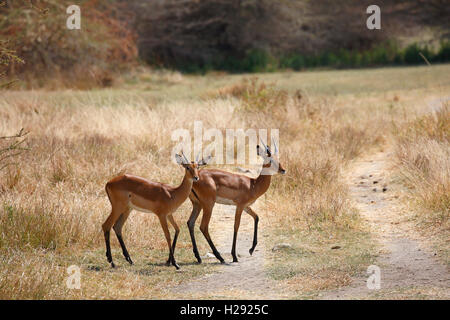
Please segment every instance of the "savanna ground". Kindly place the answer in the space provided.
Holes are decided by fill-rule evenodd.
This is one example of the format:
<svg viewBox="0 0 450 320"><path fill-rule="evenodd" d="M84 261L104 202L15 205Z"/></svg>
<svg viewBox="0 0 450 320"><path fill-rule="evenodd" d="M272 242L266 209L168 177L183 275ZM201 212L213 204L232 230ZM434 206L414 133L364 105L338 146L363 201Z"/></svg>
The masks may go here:
<svg viewBox="0 0 450 320"><path fill-rule="evenodd" d="M448 101L450 94L450 65L437 65L430 67L393 68L345 71L286 72L251 75L231 75L212 73L202 77L142 70L123 76L114 88L88 91L0 91L0 136L12 135L22 128L29 132L26 142L28 150L16 158L17 164L0 171L0 299L75 299L264 298L449 298L450 121ZM280 128L281 161L288 174L273 177L271 187L254 207L260 217L259 245L253 257L248 256L253 220L247 215L243 216L238 242L239 264L221 265L208 257L209 247L196 226L196 235L201 255L206 257L201 265L195 263L186 223L191 210L191 203L187 200L174 215L182 230L175 255L182 271L165 266L168 250L159 222L153 214L133 212L124 228L124 238L135 264L131 266L124 260L116 236L111 237L116 268L112 270L106 260L101 225L111 210L103 187L108 179L125 172L172 184L180 183L184 171L169 159L174 143L170 138L173 130L180 128L192 129L194 120L202 120L204 128ZM233 221L233 209L217 206L212 216L211 237L229 262ZM365 282L367 266L377 263L383 272L404 267L388 279L400 284L372 292L356 287ZM81 290L66 288L67 268L70 264L81 267ZM414 279L405 267L418 266L416 271L437 269L439 281ZM419 251L396 260L398 251L413 252ZM273 252L272 247L283 243L289 245ZM226 166L227 170L236 171L236 166ZM260 168L249 168L252 175Z"/></svg>

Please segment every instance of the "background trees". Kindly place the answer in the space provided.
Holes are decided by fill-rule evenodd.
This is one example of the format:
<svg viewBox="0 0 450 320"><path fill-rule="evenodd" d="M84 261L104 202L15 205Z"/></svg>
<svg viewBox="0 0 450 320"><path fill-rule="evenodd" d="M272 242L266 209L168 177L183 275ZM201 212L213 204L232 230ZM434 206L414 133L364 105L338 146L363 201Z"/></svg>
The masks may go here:
<svg viewBox="0 0 450 320"><path fill-rule="evenodd" d="M139 58L153 65L177 68L186 71L204 71L210 69L221 69L231 71L268 71L280 68L299 69L318 66L339 67L352 67L402 63L416 60L404 56L420 50L436 56L435 61L439 61L448 56L448 43L440 46L439 42L450 38L449 7L445 0L381 0L377 3L382 9L382 30L367 30L366 25L366 7L372 3L368 0L283 0L279 1L263 0L152 0L79 0L82 11L82 32L74 32L65 28L65 8L72 2L65 0L5 0L0 8L0 38L8 40L11 48L25 60L26 64L12 63L6 72L11 75L30 72L34 75L61 73L68 71L82 79L90 78L99 85L109 85L112 79L111 72L131 65ZM424 33L428 38L424 44L411 47L408 52L401 52L411 42L422 42Z"/></svg>

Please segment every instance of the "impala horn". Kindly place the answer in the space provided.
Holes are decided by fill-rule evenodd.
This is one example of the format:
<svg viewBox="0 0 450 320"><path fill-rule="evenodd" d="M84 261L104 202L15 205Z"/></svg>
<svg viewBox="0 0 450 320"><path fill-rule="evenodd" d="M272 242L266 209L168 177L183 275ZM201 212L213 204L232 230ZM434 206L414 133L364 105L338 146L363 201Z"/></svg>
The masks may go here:
<svg viewBox="0 0 450 320"><path fill-rule="evenodd" d="M189 161L186 157L182 149L181 153L183 157L185 162L183 163L188 164L189 164Z"/></svg>
<svg viewBox="0 0 450 320"><path fill-rule="evenodd" d="M261 138L260 139L261 142L265 148L267 153L270 157L271 154L271 151L269 147L265 144Z"/></svg>
<svg viewBox="0 0 450 320"><path fill-rule="evenodd" d="M278 155L278 147L274 139L272 137L272 143L274 147L274 155Z"/></svg>

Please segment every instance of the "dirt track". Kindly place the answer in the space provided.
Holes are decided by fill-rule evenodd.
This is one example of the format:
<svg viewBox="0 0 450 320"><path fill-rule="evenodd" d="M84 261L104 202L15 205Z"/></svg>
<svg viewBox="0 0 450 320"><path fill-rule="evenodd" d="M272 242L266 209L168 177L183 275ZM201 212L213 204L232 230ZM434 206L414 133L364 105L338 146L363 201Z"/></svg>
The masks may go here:
<svg viewBox="0 0 450 320"><path fill-rule="evenodd" d="M381 244L381 254L375 263L380 269L380 290L369 290L366 285L369 274L354 278L351 286L323 294L322 298L327 299L399 298L408 298L409 293L417 296L426 295L435 297L450 298L450 274L448 269L436 259L434 253L418 235L414 232L414 228L405 215L407 209L398 199L404 187L393 183L388 162L391 156L388 150L365 157L354 162L344 175L350 189L350 197L373 234L375 240Z"/></svg>
<svg viewBox="0 0 450 320"><path fill-rule="evenodd" d="M244 212L242 218L238 236L237 245L238 263L232 263L231 250L233 231L235 207L216 204L214 208L213 215L210 226L212 238L224 258L228 263L220 266L219 272L214 274L210 274L178 286L172 289L172 291L182 292L197 298L228 299L281 299L286 298L277 287L276 282L267 277L264 270L265 256L264 234L259 231L258 246L251 257L248 251L252 244L253 230L253 218ZM202 257L205 263L210 263L218 261L210 252L207 256ZM252 207L258 213L258 201Z"/></svg>
<svg viewBox="0 0 450 320"><path fill-rule="evenodd" d="M414 231L414 227L407 219L406 208L399 198L404 187L393 182L390 175L389 160L391 156L388 150L357 159L344 173L343 177L349 186L349 196L381 248L379 257L375 263L381 270L380 290L367 289L367 279L370 274L362 274L354 278L350 286L319 294L322 299L363 299L428 297L450 299L450 274L448 268L437 260L434 253L426 243L425 239L421 239ZM260 233L258 246L252 257L247 251L251 246L253 231L253 218L243 213L237 246L239 262L221 265L218 273L206 275L202 277L172 288L171 291L185 294L195 298L228 299L284 299L289 298L287 293L264 273L265 255L264 234ZM216 204L210 226L212 237L226 261L231 261L231 248L235 207ZM204 256L205 263L212 263L217 261L211 253L211 257ZM258 201L253 207L258 213Z"/></svg>

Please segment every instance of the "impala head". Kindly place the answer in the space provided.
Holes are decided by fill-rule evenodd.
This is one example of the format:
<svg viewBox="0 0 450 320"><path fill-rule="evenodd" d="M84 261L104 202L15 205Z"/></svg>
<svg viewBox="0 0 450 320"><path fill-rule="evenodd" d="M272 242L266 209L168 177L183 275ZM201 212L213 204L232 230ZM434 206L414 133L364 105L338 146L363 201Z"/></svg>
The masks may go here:
<svg viewBox="0 0 450 320"><path fill-rule="evenodd" d="M186 171L194 181L198 181L199 180L199 176L198 171L199 166L197 163L193 162L189 162L189 161L186 157L182 151L181 155L177 154L175 154L175 156L177 163L183 166L186 170Z"/></svg>
<svg viewBox="0 0 450 320"><path fill-rule="evenodd" d="M276 173L284 174L287 172L286 171L283 167L279 161L278 154L278 148L274 140L272 140L272 144L274 147L274 152L272 152L270 148L261 140L263 147L260 147L260 145L257 145L257 154L263 158L264 160L263 168L265 168L267 174L278 174Z"/></svg>
<svg viewBox="0 0 450 320"><path fill-rule="evenodd" d="M199 168L208 164L212 158L212 156L209 156L200 160L199 161L199 156L197 156L196 160L191 162L187 159L183 152L182 151L181 155L175 154L176 159L177 163L183 166L191 176L192 177L194 181L198 181L199 179L198 169L201 169Z"/></svg>

